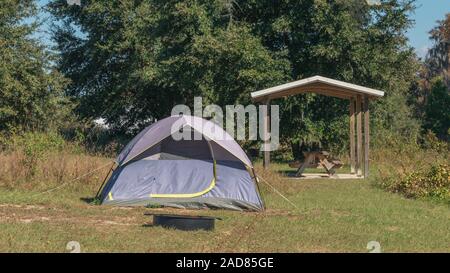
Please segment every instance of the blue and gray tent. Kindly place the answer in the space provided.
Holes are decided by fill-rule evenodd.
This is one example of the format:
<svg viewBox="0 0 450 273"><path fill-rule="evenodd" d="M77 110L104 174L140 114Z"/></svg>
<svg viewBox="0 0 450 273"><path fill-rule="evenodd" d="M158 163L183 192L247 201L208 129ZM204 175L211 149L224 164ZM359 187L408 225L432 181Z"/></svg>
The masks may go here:
<svg viewBox="0 0 450 273"><path fill-rule="evenodd" d="M232 137L219 126L213 122L197 117L183 115L168 117L153 124L142 131L124 148L116 159L117 167L101 191L100 197L103 205L126 205L163 206L183 208L214 208L240 210L262 210L264 206L257 187L257 180L252 163L245 153Z"/></svg>

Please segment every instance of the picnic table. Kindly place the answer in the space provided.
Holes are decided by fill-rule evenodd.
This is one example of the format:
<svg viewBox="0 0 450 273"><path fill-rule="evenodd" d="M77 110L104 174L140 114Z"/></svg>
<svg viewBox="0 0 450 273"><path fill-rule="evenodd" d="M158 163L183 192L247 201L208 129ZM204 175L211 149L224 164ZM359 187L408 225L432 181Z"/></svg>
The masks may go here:
<svg viewBox="0 0 450 273"><path fill-rule="evenodd" d="M324 168L328 174L330 176L334 175L336 170L344 165L339 159L335 159L331 157L329 152L325 151L314 151L310 152L303 152L304 156L304 161L302 162L297 161L288 165L297 169L295 176L300 177L306 168Z"/></svg>

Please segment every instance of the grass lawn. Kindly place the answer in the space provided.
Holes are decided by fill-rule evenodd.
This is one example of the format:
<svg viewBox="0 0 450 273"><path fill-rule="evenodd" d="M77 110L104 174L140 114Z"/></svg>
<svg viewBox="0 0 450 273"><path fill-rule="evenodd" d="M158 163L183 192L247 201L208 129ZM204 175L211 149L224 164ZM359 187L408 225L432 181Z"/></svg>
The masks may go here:
<svg viewBox="0 0 450 273"><path fill-rule="evenodd" d="M95 192L96 185L86 186L72 185L49 194L35 196L36 192L24 191L12 191L0 188L0 252L67 252L66 245L68 241L79 241L82 252L368 252L366 246L369 241L379 241L383 252L450 252L450 208L448 204L417 200L410 200L374 187L367 180L300 180L284 178L274 174L266 177L299 207L296 209L262 185L263 195L268 209L262 213L205 210L199 211L172 209L125 208L89 205L82 199L91 197ZM220 216L224 220L216 222L216 230L212 232L201 231L193 232L170 230L159 227L144 226L151 223L151 217L142 215L151 211ZM273 166L277 171L284 166Z"/></svg>

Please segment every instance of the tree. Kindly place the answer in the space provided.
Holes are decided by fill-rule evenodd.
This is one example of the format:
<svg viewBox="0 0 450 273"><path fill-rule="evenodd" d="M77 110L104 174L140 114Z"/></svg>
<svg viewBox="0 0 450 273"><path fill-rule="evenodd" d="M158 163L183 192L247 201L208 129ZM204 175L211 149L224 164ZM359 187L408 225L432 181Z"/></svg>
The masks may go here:
<svg viewBox="0 0 450 273"><path fill-rule="evenodd" d="M416 114L423 122L422 126L425 131L430 131L442 140L448 140L449 134L448 130L450 121L450 117L448 113L450 90L450 21L450 13L446 15L445 19L437 22L437 26L430 31L430 39L433 43L432 47L429 51L424 62L421 65L415 84L412 89L412 104L416 109Z"/></svg>
<svg viewBox="0 0 450 273"><path fill-rule="evenodd" d="M445 19L437 22L439 24L430 31L430 39L434 42L432 47L427 54L426 63L428 67L428 79L438 76L442 76L447 87L450 87L450 12L445 17Z"/></svg>
<svg viewBox="0 0 450 273"><path fill-rule="evenodd" d="M317 74L386 91L386 97L372 104L372 116L374 140L382 140L388 131L395 135L415 139L419 130L419 124L413 117L411 110L407 103L408 91L417 67L413 52L408 45L405 32L413 24L408 15L414 10L414 1L382 1L377 5L370 5L365 1L338 1L310 0L292 1L288 0L270 1L253 0L240 2L241 13L235 14L235 21L246 21L252 28L254 33L262 39L263 45L273 51L274 55L291 63L290 78L298 79L316 75ZM288 132L285 136L292 142L312 140L326 146L331 145L341 147L341 151L347 150L347 127L345 118L348 114L348 103L342 100L320 96L303 95L280 101L282 117L281 132Z"/></svg>
<svg viewBox="0 0 450 273"><path fill-rule="evenodd" d="M263 47L257 36L253 36L245 25L235 25L222 14L231 11L224 1L203 1L102 1L82 2L83 6L69 6L63 1L53 1L49 6L54 16L61 24L55 26L54 36L62 56L57 67L72 81L67 94L80 101L78 111L82 116L95 118L102 117L117 131L137 130L150 122L170 114L172 107L181 103L192 105L194 96L202 96L206 98L205 103L214 102L223 105L241 100L249 101L249 92L283 80L288 69L288 63L274 59L269 51Z"/></svg>
<svg viewBox="0 0 450 273"><path fill-rule="evenodd" d="M408 47L405 32L412 23L408 16L414 8L414 0L384 0L375 6L359 0L328 1L324 0L216 0L82 1L82 6L69 6L64 0L55 0L48 6L58 23L54 28L54 37L62 56L57 66L72 82L68 90L69 95L79 101L78 113L89 118L104 117L111 126L122 131L131 128L137 129L170 113L172 107L178 103L192 104L194 96L204 96L206 103L229 104L250 102L250 92L294 80L318 74L387 91L387 97L373 104L374 127L383 136L383 128L403 136L414 138L418 127L406 103L407 93L416 68L416 63L412 49ZM304 95L277 101L281 107L283 140L287 142L303 140L318 141L326 145L346 148L347 125L348 103L342 100L314 95Z"/></svg>
<svg viewBox="0 0 450 273"><path fill-rule="evenodd" d="M28 0L2 0L0 4L0 125L0 131L5 132L22 129L44 129L49 128L51 124L55 123L62 104L66 102L61 95L64 87L64 81L61 75L51 68L51 56L39 42L31 37L37 26L36 22L25 24L24 20L36 14L36 7L34 1Z"/></svg>
<svg viewBox="0 0 450 273"><path fill-rule="evenodd" d="M431 91L427 99L425 107L425 113L424 128L431 131L436 134L436 136L440 138L448 141L450 136L450 113L449 109L450 101L450 94L442 79L437 78L432 81L432 86Z"/></svg>

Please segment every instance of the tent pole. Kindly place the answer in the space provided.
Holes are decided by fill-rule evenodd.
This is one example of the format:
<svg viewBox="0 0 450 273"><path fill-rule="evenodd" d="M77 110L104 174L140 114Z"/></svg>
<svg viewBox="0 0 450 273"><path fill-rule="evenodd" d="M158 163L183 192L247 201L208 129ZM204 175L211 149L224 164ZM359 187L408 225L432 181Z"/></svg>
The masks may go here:
<svg viewBox="0 0 450 273"><path fill-rule="evenodd" d="M205 137L206 141L210 151L213 162L213 174L215 179L217 179L216 175L215 158L212 146L211 147L210 141L209 139Z"/></svg>
<svg viewBox="0 0 450 273"><path fill-rule="evenodd" d="M264 211L266 208L265 203L263 198L261 190L260 190L258 178L253 167L252 169L251 167L252 171L254 180L257 187L259 198L260 196L260 203Z"/></svg>
<svg viewBox="0 0 450 273"><path fill-rule="evenodd" d="M95 200L96 199L98 198L100 193L103 188L105 183L106 183L107 180L114 168L115 162L113 162L113 163L107 174L104 179L102 183L95 196Z"/></svg>

